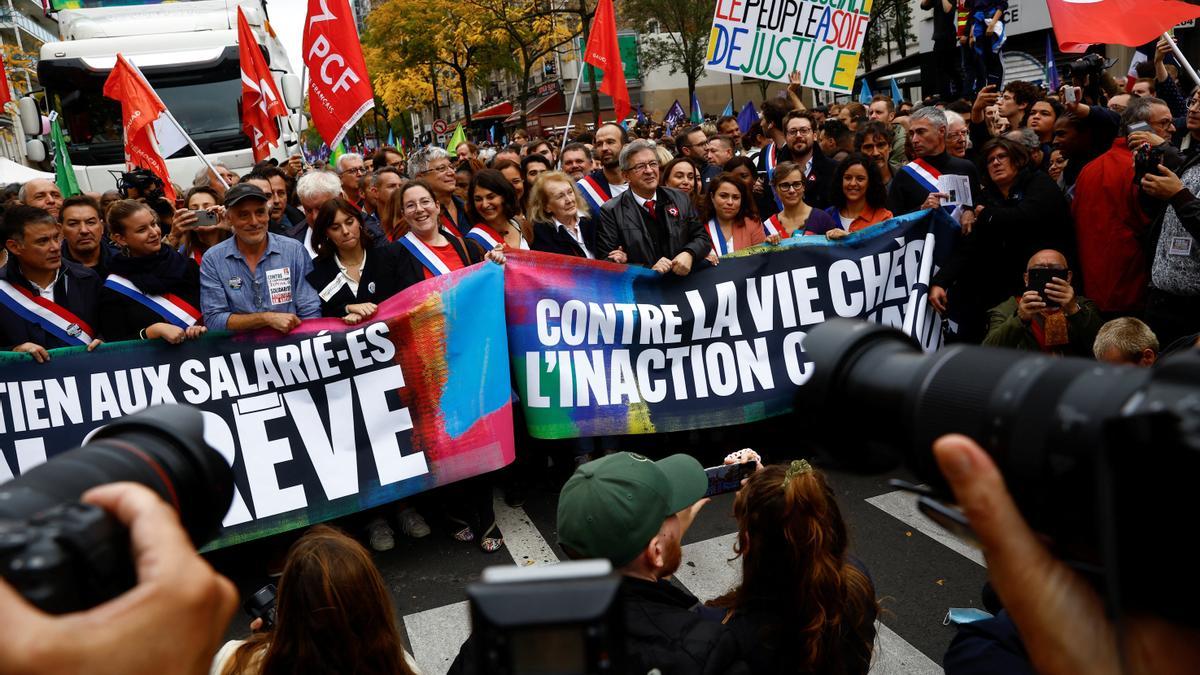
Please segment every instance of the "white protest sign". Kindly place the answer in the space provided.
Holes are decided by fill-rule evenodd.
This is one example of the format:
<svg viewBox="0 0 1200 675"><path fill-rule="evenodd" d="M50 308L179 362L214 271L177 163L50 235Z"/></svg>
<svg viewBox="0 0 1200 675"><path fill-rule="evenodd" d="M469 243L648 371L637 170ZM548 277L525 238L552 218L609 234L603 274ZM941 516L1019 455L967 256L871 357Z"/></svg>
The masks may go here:
<svg viewBox="0 0 1200 675"><path fill-rule="evenodd" d="M787 83L790 72L799 71L802 86L851 94L873 0L717 0L705 69Z"/></svg>

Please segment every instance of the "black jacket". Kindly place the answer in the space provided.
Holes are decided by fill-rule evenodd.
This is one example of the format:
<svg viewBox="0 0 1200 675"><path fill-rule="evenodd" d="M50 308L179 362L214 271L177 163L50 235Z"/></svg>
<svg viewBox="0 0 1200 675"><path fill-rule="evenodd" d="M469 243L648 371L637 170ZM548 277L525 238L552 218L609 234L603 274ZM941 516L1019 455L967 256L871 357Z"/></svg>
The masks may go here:
<svg viewBox="0 0 1200 675"><path fill-rule="evenodd" d="M91 268L99 277L102 282L107 275L109 263L118 250L108 237L103 236L99 245L100 249L100 256L96 266ZM64 240L61 251L61 254L64 260L68 260L83 265L71 253Z"/></svg>
<svg viewBox="0 0 1200 675"><path fill-rule="evenodd" d="M370 235L373 247L383 247L388 245L389 241L379 224L377 219L368 219L367 214L360 213L360 222ZM282 234L297 241L303 245L306 237L306 230L309 226L308 220L302 220L286 229Z"/></svg>
<svg viewBox="0 0 1200 675"><path fill-rule="evenodd" d="M656 223L652 223L647 211L637 203L632 189L609 201L601 208L597 233L597 258L605 259L612 250L623 247L630 264L650 266L663 257L672 258L685 250L692 254L694 266L706 257L713 245L688 195L676 189L660 186L656 192ZM665 227L666 241L651 233L656 226Z"/></svg>
<svg viewBox="0 0 1200 675"><path fill-rule="evenodd" d="M100 295L100 330L108 341L138 340L140 331L156 323L167 322L163 316L135 300L113 289L101 286ZM161 252L162 262L160 270L148 269L147 273L154 274L156 279L164 282L162 288L149 288L139 284L136 277L130 279L142 292L153 295L173 294L200 311L200 291L199 268L193 258L184 258L170 247L164 246ZM129 260L121 256L114 256L112 274L122 274L121 265ZM175 274L165 273L169 269L175 270Z"/></svg>
<svg viewBox="0 0 1200 675"><path fill-rule="evenodd" d="M387 246L387 250L395 257L397 290L398 291L425 280L425 266L399 241ZM458 254L464 266L468 266L483 261L484 252L473 241L469 241L465 244L451 233L443 228L441 232Z"/></svg>
<svg viewBox="0 0 1200 675"><path fill-rule="evenodd" d="M102 337L97 322L101 281L95 272L79 264L63 259L61 272L55 284L56 303L71 312L92 329L92 337ZM29 341L48 349L77 345L67 343L47 332L38 324L17 315L5 305L0 304L0 349L7 350ZM0 268L0 278L36 293L31 285L20 272L19 261L11 256L6 266Z"/></svg>
<svg viewBox="0 0 1200 675"><path fill-rule="evenodd" d="M906 171L900 170L895 175L889 188L888 201L888 208L897 216L917 211L931 192L927 187L919 183ZM980 204L979 175L974 164L964 159L959 159L944 152L938 155L922 158L945 175L966 175L970 182L973 197L972 204Z"/></svg>
<svg viewBox="0 0 1200 675"><path fill-rule="evenodd" d="M370 248L366 250L357 293L353 293L348 285L342 285L330 298L321 297L321 316L339 318L346 316L345 307L350 304L369 303L379 304L400 290L401 284L397 254L394 246ZM320 296L324 290L339 274L339 269L334 255L324 259L314 259L312 271L306 276L306 280Z"/></svg>
<svg viewBox="0 0 1200 675"><path fill-rule="evenodd" d="M533 241L530 246L532 250L554 253L578 257L586 257L584 252L572 236L559 228L553 223L535 221L533 228ZM578 225L585 245L593 257L599 257L596 245L596 227L594 221L590 218L581 218Z"/></svg>
<svg viewBox="0 0 1200 675"><path fill-rule="evenodd" d="M832 179L838 163L823 154L820 148L814 140L812 162L812 167L805 180L804 202L817 209L823 210L832 205ZM755 195L760 218L765 219L779 210L771 183L771 178L765 175L768 149L759 154L756 162L760 175L766 178L763 192ZM776 162L794 161L790 148L785 145L776 147Z"/></svg>
<svg viewBox="0 0 1200 675"><path fill-rule="evenodd" d="M619 593L624 606L628 667L629 673L645 673L656 667L664 675L704 675L720 673L750 673L739 649L736 638L731 630L717 622L706 619L697 611L700 606L698 599L666 581L652 582L625 576Z"/></svg>

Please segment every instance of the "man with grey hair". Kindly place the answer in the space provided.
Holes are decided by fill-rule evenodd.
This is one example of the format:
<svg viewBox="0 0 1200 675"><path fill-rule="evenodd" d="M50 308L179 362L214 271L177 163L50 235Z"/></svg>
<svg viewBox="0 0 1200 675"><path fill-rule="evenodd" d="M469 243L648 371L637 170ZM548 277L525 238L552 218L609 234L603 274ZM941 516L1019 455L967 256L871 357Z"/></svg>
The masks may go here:
<svg viewBox="0 0 1200 675"><path fill-rule="evenodd" d="M341 189L345 199L356 206L361 210L365 209L365 204L362 185L362 179L369 171L361 154L355 153L346 153L338 158L336 165L337 173L340 177Z"/></svg>
<svg viewBox="0 0 1200 675"><path fill-rule="evenodd" d="M410 179L421 179L429 185L439 205L440 212L440 225L461 239L472 227L467 217L465 205L454 193L457 187L456 173L449 154L443 149L432 146L415 151L410 155L408 165Z"/></svg>
<svg viewBox="0 0 1200 675"><path fill-rule="evenodd" d="M680 191L659 185L659 164L654 141L634 140L623 147L619 155L618 165L629 187L626 191L606 202L600 210L597 244L599 256L615 262L645 265L661 274L672 272L681 276L687 275L695 264L704 259L712 249L712 243L688 195Z"/></svg>
<svg viewBox="0 0 1200 675"><path fill-rule="evenodd" d="M1096 336L1092 350L1097 360L1108 363L1136 365L1142 367L1152 367L1157 359L1160 346L1158 338L1148 325L1135 317L1119 317L1102 325Z"/></svg>
<svg viewBox="0 0 1200 675"><path fill-rule="evenodd" d="M54 219L58 220L63 202L62 193L54 181L46 178L36 178L23 183L20 187L18 193L18 200L25 205L40 208L48 212Z"/></svg>
<svg viewBox="0 0 1200 675"><path fill-rule="evenodd" d="M1004 137L1017 143L1026 149L1030 157L1030 166L1037 168L1043 168L1045 157L1037 132L1028 127L1018 129L1007 132Z"/></svg>
<svg viewBox="0 0 1200 675"><path fill-rule="evenodd" d="M223 163L213 161L212 165L216 172L216 175L206 166L202 166L195 174L192 187L209 187L218 193L218 197L223 199L225 191L230 187L239 182L239 177ZM219 174L221 181L217 178Z"/></svg>

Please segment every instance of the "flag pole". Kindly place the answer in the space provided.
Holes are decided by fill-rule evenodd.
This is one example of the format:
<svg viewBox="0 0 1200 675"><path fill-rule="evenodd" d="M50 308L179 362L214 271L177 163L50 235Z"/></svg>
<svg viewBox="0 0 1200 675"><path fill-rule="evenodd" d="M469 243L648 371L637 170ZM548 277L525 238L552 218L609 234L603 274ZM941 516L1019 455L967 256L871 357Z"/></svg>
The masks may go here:
<svg viewBox="0 0 1200 675"><path fill-rule="evenodd" d="M204 154L186 131L173 115L143 74L138 66L131 61L126 60L129 65L155 97L158 102L163 108L163 113L167 118L178 130L196 155L207 167L225 189L230 187L216 170L214 166Z"/></svg>
<svg viewBox="0 0 1200 675"><path fill-rule="evenodd" d="M571 127L571 120L578 95L586 66L581 60L581 66L577 75L576 82L573 95L571 99L571 104L568 110L568 114L558 155L561 169L561 161L562 153L568 141L568 137Z"/></svg>
<svg viewBox="0 0 1200 675"><path fill-rule="evenodd" d="M1175 41L1169 32L1164 32L1162 36L1170 46L1175 57L1180 64L1186 71L1196 84L1200 86L1200 77L1183 55Z"/></svg>

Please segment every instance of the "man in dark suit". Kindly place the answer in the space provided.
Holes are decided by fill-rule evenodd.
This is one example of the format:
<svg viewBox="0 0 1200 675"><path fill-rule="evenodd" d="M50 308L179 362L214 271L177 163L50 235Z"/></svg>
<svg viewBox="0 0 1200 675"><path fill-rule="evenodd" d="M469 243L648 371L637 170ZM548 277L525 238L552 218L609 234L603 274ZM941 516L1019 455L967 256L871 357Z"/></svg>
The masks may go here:
<svg viewBox="0 0 1200 675"><path fill-rule="evenodd" d="M9 256L8 264L0 270L0 350L29 353L41 364L49 359L48 349L70 346L86 346L90 352L101 342L95 330L101 281L95 272L80 264L64 260L61 225L46 211L38 207L16 206L5 212L3 237Z"/></svg>
<svg viewBox="0 0 1200 675"><path fill-rule="evenodd" d="M619 165L631 189L606 203L600 210L597 238L598 256L617 262L648 266L661 274L669 271L682 276L687 275L697 261L703 260L712 248L712 242L688 196L679 190L659 186L659 166L653 141L637 140L625 146L620 154Z"/></svg>

